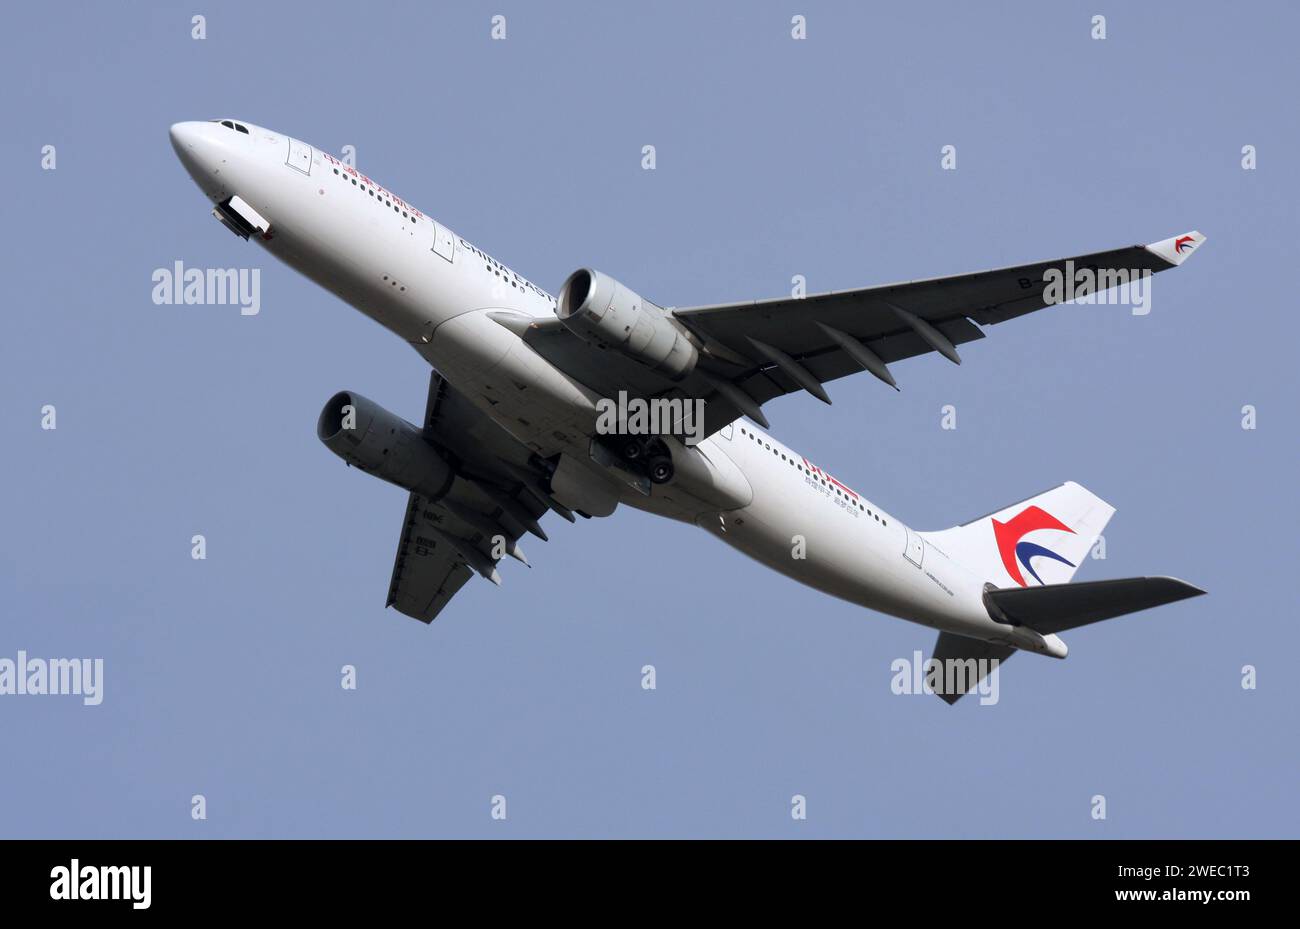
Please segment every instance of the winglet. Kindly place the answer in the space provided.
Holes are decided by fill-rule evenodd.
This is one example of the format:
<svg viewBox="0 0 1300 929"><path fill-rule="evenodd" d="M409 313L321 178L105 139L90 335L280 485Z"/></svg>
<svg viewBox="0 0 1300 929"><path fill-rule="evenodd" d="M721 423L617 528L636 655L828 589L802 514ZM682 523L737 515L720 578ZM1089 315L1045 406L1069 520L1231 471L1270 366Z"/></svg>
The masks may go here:
<svg viewBox="0 0 1300 929"><path fill-rule="evenodd" d="M1205 241L1206 237L1197 230L1144 246L1147 250L1174 266L1181 265L1185 259Z"/></svg>

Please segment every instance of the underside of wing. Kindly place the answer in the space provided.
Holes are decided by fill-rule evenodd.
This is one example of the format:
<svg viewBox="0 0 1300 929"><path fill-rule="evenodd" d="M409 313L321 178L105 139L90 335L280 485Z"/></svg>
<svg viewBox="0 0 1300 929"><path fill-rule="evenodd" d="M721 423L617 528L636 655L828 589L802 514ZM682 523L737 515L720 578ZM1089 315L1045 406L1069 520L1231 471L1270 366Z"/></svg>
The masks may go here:
<svg viewBox="0 0 1300 929"><path fill-rule="evenodd" d="M1119 289L1119 296L1145 285L1151 275L1178 265L1205 240L1199 232L1192 232L1149 245L1136 245L1095 253L968 274L790 298L676 309L673 317L691 329L716 356L732 362L718 371L759 405L774 397L803 389L830 402L818 385L858 371L868 371L892 386L897 386L889 364L931 351L960 364L956 346L985 337L980 327L1000 323L1055 304Z"/></svg>
<svg viewBox="0 0 1300 929"><path fill-rule="evenodd" d="M437 372L432 372L423 435L454 466L455 479L437 499L414 491L409 496L386 602L403 614L430 623L475 573L500 585L499 562L507 555L527 566L528 562L519 541L525 533L547 540L539 519L551 508L572 522L573 514L549 498L530 466L528 450L456 392Z"/></svg>
<svg viewBox="0 0 1300 929"><path fill-rule="evenodd" d="M421 495L412 493L409 498L386 603L405 615L428 623L433 621L450 600L474 574L464 559L451 544L433 531L443 516L430 507Z"/></svg>
<svg viewBox="0 0 1300 929"><path fill-rule="evenodd" d="M832 402L823 384L864 370L897 389L891 364L913 356L934 353L960 364L957 346L986 337L983 328L1062 302L1081 302L1105 293L1104 303L1143 293L1151 275L1177 266L1205 241L1198 231L1157 242L961 275L796 297L661 310L605 276L583 269L562 288L557 319L498 318L551 363L606 397L624 391L633 396L706 400L705 433L711 433L743 414L767 426L761 406L775 397L804 390L826 403ZM575 280L580 281L586 299L580 307L566 307ZM579 322L591 329L584 335Z"/></svg>

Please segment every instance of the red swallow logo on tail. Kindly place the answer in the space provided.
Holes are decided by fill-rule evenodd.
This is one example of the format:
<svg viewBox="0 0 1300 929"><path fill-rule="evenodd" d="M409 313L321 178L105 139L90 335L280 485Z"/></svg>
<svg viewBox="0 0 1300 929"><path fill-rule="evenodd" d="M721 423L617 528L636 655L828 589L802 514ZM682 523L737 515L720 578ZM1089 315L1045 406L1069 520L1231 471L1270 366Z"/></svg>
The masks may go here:
<svg viewBox="0 0 1300 929"><path fill-rule="evenodd" d="M1039 556L1047 557L1072 567L1076 566L1060 555L1038 544L1020 541L1028 533L1041 529L1054 529L1074 534L1073 530L1037 506L1032 505L1004 523L993 518L992 523L996 543L1004 566L1009 576L1023 587L1028 586L1020 570L1021 563L1041 586L1043 582L1031 564L1032 558Z"/></svg>

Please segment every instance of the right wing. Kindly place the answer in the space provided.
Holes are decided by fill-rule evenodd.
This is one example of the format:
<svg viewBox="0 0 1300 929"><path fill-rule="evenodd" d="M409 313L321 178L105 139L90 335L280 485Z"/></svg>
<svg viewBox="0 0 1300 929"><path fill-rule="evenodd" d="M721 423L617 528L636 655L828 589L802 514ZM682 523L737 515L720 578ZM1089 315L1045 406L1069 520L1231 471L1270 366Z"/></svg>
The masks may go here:
<svg viewBox="0 0 1300 929"><path fill-rule="evenodd" d="M498 584L500 549L527 565L518 541L526 532L547 539L538 521L549 508L573 522L573 514L550 498L537 475L529 468L529 450L471 405L435 371L431 375L424 425L425 438L456 464L457 480L455 491L437 502L417 493L410 493L386 602L403 614L430 624L458 591L476 573Z"/></svg>
<svg viewBox="0 0 1300 929"><path fill-rule="evenodd" d="M432 531L444 517L420 494L410 493L386 605L394 607L402 614L428 623L435 619L450 600L473 575L463 557L445 540Z"/></svg>

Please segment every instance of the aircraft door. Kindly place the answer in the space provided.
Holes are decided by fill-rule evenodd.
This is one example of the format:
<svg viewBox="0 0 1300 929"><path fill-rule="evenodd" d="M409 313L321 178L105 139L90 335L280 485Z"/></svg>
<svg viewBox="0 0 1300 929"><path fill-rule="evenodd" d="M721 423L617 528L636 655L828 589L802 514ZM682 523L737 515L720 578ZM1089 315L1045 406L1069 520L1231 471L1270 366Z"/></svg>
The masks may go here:
<svg viewBox="0 0 1300 929"><path fill-rule="evenodd" d="M923 540L919 535L908 528L905 528L906 538L904 556L909 562L913 563L916 567L920 568L922 564L924 552L924 544Z"/></svg>
<svg viewBox="0 0 1300 929"><path fill-rule="evenodd" d="M289 166L309 175L311 167L313 151L311 146L290 137L288 145L288 154L286 162Z"/></svg>
<svg viewBox="0 0 1300 929"><path fill-rule="evenodd" d="M433 221L434 231L434 242L431 250L449 262L454 262L454 243L450 231Z"/></svg>

